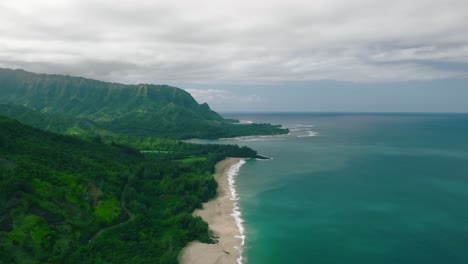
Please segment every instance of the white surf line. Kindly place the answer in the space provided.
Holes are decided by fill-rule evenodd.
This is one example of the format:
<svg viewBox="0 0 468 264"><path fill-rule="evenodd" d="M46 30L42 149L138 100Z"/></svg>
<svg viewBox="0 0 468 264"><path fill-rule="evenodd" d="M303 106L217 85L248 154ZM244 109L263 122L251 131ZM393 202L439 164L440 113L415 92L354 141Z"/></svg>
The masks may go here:
<svg viewBox="0 0 468 264"><path fill-rule="evenodd" d="M241 166L245 164L245 160L241 159L238 163L231 166L228 171L228 182L229 188L231 195L231 199L233 202L233 211L231 215L233 216L234 220L239 231L239 235L235 237L240 238L240 246L235 247L239 252L239 257L237 260L237 264L243 264L243 258L242 254L245 241L245 229L243 225L244 220L242 219L240 209L238 203L239 198L238 197L236 189L235 178L238 174Z"/></svg>

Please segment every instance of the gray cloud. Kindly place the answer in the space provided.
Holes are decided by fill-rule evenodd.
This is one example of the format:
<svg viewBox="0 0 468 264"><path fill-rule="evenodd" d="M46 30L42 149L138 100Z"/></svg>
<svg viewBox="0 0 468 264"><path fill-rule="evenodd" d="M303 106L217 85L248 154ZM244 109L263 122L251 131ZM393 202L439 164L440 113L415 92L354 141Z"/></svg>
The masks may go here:
<svg viewBox="0 0 468 264"><path fill-rule="evenodd" d="M187 89L185 90L191 93L198 102L202 103L206 102L210 104L215 104L217 103L222 104L228 102L234 101L242 103L256 103L262 101L261 97L255 94L243 95L238 95L230 91L215 89Z"/></svg>
<svg viewBox="0 0 468 264"><path fill-rule="evenodd" d="M408 0L379 1L374 0L264 1L180 1L167 1L55 0L32 1L22 0L5 0L0 3L0 67L18 67L39 72L62 73L128 83L150 82L157 83L213 83L220 82L257 83L299 80L334 80L364 82L383 82L397 80L425 80L468 77L466 72L436 65L447 63L468 64L468 36L465 32L468 19L468 6L464 0Z"/></svg>
<svg viewBox="0 0 468 264"><path fill-rule="evenodd" d="M218 110L229 111L236 111L250 109L254 109L269 103L267 99L252 92L242 93L232 91L217 89L184 89L188 92L200 103L208 103L212 109Z"/></svg>

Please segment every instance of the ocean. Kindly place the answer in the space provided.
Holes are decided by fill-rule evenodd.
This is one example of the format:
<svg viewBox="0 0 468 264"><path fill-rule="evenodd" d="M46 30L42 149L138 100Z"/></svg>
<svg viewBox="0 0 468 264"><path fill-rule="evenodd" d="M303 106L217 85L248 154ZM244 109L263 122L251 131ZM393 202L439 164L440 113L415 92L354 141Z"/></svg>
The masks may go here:
<svg viewBox="0 0 468 264"><path fill-rule="evenodd" d="M282 124L291 130L290 135L245 137L202 142L245 145L257 150L259 154L274 158L270 160L246 160L235 179L237 200L245 231L243 263L317 263L401 264L430 263L468 264L468 114L385 114L293 113L287 114L224 114L224 117L256 122Z"/></svg>

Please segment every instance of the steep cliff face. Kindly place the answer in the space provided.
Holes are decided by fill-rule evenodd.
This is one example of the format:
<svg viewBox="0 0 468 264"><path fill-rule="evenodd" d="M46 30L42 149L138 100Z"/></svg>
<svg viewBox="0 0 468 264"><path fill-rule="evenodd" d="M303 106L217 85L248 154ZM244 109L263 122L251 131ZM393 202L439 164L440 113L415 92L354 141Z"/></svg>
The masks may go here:
<svg viewBox="0 0 468 264"><path fill-rule="evenodd" d="M170 104L192 111L198 115L207 119L218 120L222 119L218 114L204 105L199 105L190 94L181 89L165 85L150 85L146 84L132 85L105 82L76 77L57 75L36 74L18 70L0 69L0 103L17 104L42 112L58 113L65 115L75 115L81 117L88 117L98 121L105 121L132 112L149 113L160 110Z"/></svg>
<svg viewBox="0 0 468 264"><path fill-rule="evenodd" d="M244 126L235 128L236 134L231 133L232 124L210 109L207 104L198 104L192 96L184 90L166 85L154 85L150 84L128 85L99 81L77 77L58 75L35 74L21 70L0 69L0 104L5 104L25 107L46 119L48 124L39 122L33 123L20 116L17 108L13 111L8 107L0 113L18 119L23 122L60 133L75 134L94 134L109 133L160 136L164 137L179 138L203 137L207 138L256 134L252 127ZM266 134L284 133L276 127L272 126L263 130L260 134ZM82 126L83 120L87 120L88 126ZM91 132L85 128L91 128Z"/></svg>

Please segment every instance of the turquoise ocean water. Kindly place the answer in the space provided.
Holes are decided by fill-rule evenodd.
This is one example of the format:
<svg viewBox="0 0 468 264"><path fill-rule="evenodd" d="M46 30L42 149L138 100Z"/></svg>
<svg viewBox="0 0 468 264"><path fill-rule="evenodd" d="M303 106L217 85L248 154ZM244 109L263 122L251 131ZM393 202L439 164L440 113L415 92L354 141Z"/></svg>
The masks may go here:
<svg viewBox="0 0 468 264"><path fill-rule="evenodd" d="M239 202L246 231L244 262L253 264L262 263L381 263L426 263L468 263L468 115L453 114L226 114L225 117L257 122L267 122L281 124L291 129L291 135L268 137L250 137L220 140L214 143L232 143L254 147L260 154L274 158L267 161L249 160L242 166L236 180Z"/></svg>

